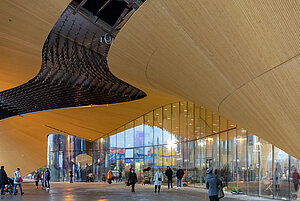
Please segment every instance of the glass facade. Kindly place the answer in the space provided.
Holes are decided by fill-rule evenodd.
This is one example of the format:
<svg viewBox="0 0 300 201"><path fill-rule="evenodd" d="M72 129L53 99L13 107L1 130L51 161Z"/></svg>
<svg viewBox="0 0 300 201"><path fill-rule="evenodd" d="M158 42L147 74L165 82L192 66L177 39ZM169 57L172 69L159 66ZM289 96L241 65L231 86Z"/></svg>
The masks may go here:
<svg viewBox="0 0 300 201"><path fill-rule="evenodd" d="M150 180L157 168L161 168L164 172L167 166L171 166L175 174L179 167L185 170L184 185L198 187L205 187L206 168L211 167L219 170L219 174L223 179L229 191L234 189L249 195L280 199L298 199L298 189L293 178L299 171L300 165L299 161L271 144L233 123L207 109L189 102L178 102L161 107L142 116L110 133L105 137L92 142L72 136L50 135L48 139L48 165L52 173L52 181L68 181L68 172L73 169L75 181L86 181L86 174L93 173L95 181L105 181L105 174L111 169L117 181L125 181L129 168L135 168L139 182ZM143 168L151 168L151 172L143 172Z"/></svg>

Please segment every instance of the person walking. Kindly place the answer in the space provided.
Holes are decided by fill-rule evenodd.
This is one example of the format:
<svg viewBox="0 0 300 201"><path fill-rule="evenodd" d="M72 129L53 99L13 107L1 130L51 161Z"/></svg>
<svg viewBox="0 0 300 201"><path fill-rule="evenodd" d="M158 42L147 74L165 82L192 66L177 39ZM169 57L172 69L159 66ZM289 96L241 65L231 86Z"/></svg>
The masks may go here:
<svg viewBox="0 0 300 201"><path fill-rule="evenodd" d="M168 189L170 189L170 185L172 189L173 187L173 181L172 183L173 172L171 168L169 167L171 166L167 166L167 168L165 172L166 178L167 176Z"/></svg>
<svg viewBox="0 0 300 201"><path fill-rule="evenodd" d="M109 170L107 174L107 181L110 185L112 182L113 174L111 170Z"/></svg>
<svg viewBox="0 0 300 201"><path fill-rule="evenodd" d="M132 186L132 190L130 191L135 192L135 185L137 182L138 181L137 176L134 169L131 169L131 173L129 175L128 183Z"/></svg>
<svg viewBox="0 0 300 201"><path fill-rule="evenodd" d="M275 191L280 191L280 187L281 177L280 171L277 167L275 170Z"/></svg>
<svg viewBox="0 0 300 201"><path fill-rule="evenodd" d="M74 171L70 170L69 175L70 179L70 183L73 183L73 172Z"/></svg>
<svg viewBox="0 0 300 201"><path fill-rule="evenodd" d="M182 185L182 179L184 175L184 171L182 170L180 166L179 167L179 168L176 173L177 181L177 188L178 190L178 185L181 189ZM180 184L180 187L179 185Z"/></svg>
<svg viewBox="0 0 300 201"><path fill-rule="evenodd" d="M36 170L34 174L34 178L36 187L38 190L38 185L40 178L40 176L38 170Z"/></svg>
<svg viewBox="0 0 300 201"><path fill-rule="evenodd" d="M1 195L5 195L4 191L6 183L7 185L8 183L8 179L5 169L4 171L4 166L1 166L0 173L0 181Z"/></svg>
<svg viewBox="0 0 300 201"><path fill-rule="evenodd" d="M21 183L23 180L20 172L20 168L17 168L16 172L14 172L14 189L13 191L14 195L17 195L16 191L16 187L19 186L20 192L22 196L24 193L22 190Z"/></svg>
<svg viewBox="0 0 300 201"><path fill-rule="evenodd" d="M51 177L50 172L48 168L46 168L45 176L44 180L45 178L45 183L46 191L49 191L50 189L50 179Z"/></svg>
<svg viewBox="0 0 300 201"><path fill-rule="evenodd" d="M212 168L208 168L206 172L207 174L205 182L207 190L208 189L209 189L208 194L210 201L219 201L218 195L219 191L218 184L219 186L219 182L217 176L218 175L213 174L213 170Z"/></svg>
<svg viewBox="0 0 300 201"><path fill-rule="evenodd" d="M297 169L298 168L294 168L293 174L292 175L294 186L295 192L297 193L298 192L299 184L299 180L300 178L299 173Z"/></svg>
<svg viewBox="0 0 300 201"><path fill-rule="evenodd" d="M155 192L157 192L157 188L158 188L158 192L160 192L163 179L163 175L161 171L160 172L160 168L158 168L156 173L155 174L154 179L153 177L155 188Z"/></svg>

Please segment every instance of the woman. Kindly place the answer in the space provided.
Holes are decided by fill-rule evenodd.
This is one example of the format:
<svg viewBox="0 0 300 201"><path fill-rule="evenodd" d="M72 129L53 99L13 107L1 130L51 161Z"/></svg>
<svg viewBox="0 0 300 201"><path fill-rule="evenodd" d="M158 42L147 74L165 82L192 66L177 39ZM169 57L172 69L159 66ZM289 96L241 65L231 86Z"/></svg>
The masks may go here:
<svg viewBox="0 0 300 201"><path fill-rule="evenodd" d="M210 201L219 201L218 194L219 193L218 180L217 176L214 173L213 175L213 170L212 168L208 168L206 172L207 174L205 182L206 184L206 188L209 189L208 194Z"/></svg>
<svg viewBox="0 0 300 201"><path fill-rule="evenodd" d="M131 169L131 174L130 172L128 182L132 187L132 192L135 192L135 184L136 184L138 180L137 181L137 176L134 170L135 169Z"/></svg>
<svg viewBox="0 0 300 201"><path fill-rule="evenodd" d="M156 173L155 174L154 179L153 177L155 188L155 192L157 192L157 186L158 188L158 192L160 192L161 187L163 179L163 175L159 168L158 168Z"/></svg>
<svg viewBox="0 0 300 201"><path fill-rule="evenodd" d="M107 174L107 181L110 185L112 182L113 174L111 170L109 170Z"/></svg>
<svg viewBox="0 0 300 201"><path fill-rule="evenodd" d="M16 191L16 187L19 186L19 188L22 196L24 193L22 190L21 183L23 180L20 172L20 168L17 168L17 170L14 174L14 195L17 195Z"/></svg>

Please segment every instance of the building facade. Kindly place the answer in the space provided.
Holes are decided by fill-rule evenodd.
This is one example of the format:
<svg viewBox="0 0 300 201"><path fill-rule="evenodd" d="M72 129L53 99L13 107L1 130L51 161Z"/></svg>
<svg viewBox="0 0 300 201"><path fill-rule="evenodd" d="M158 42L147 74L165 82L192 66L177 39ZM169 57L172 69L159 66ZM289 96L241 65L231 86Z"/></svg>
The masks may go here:
<svg viewBox="0 0 300 201"><path fill-rule="evenodd" d="M115 180L122 181L126 180L129 168L135 168L139 182L149 183L155 172L159 167L164 172L168 165L172 168L175 176L176 171L181 167L184 171L184 186L205 187L205 171L209 166L218 170L229 191L234 190L250 195L272 198L289 199L296 198L297 194L292 175L299 171L300 164L298 160L259 137L205 108L190 102L178 102L161 107L142 116L111 132L105 137L92 142L77 137L64 135L50 135L48 139L48 165L52 173L52 181L69 181L69 171L73 170L75 181L87 181L87 175L92 174L95 181L105 181L106 174L110 168L115 176ZM151 171L142 171L150 167Z"/></svg>

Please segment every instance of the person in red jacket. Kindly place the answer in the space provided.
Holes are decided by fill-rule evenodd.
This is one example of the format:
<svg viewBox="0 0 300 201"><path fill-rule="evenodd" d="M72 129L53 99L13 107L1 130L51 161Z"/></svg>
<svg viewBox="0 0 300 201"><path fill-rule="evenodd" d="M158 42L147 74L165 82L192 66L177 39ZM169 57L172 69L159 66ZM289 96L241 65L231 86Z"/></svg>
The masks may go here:
<svg viewBox="0 0 300 201"><path fill-rule="evenodd" d="M293 181L294 185L295 192L297 192L299 187L299 180L300 178L298 170L295 168L294 169L294 170L292 174Z"/></svg>

